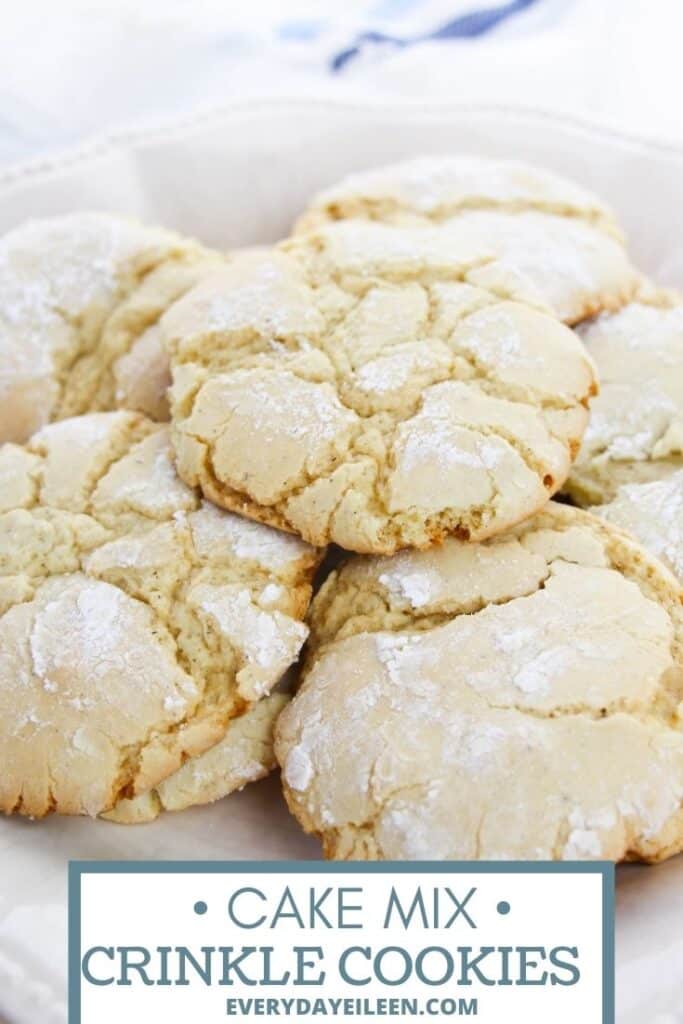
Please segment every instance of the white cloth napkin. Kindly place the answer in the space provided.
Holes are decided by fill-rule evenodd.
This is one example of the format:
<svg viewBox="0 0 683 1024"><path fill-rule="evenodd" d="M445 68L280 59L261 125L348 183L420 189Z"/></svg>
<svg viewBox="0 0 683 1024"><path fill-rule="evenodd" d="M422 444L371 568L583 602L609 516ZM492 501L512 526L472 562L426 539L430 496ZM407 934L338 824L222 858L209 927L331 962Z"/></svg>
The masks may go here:
<svg viewBox="0 0 683 1024"><path fill-rule="evenodd" d="M249 4L212 0L146 0L60 0L28 0L5 6L0 43L0 162L23 160L61 150L93 136L214 107L238 96L403 97L408 100L493 102L578 115L608 126L664 141L683 142L683 122L679 109L682 80L680 49L683 7L679 0L441 0L345 0L344 4L314 0L253 0ZM353 54L340 64L338 58L350 50Z"/></svg>

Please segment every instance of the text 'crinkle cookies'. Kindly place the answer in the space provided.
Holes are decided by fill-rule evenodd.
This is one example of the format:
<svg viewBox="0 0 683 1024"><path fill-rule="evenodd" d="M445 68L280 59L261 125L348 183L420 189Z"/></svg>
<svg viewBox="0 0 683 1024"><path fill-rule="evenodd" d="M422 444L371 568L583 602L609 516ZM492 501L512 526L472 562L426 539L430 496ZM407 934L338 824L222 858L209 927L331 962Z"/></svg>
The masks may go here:
<svg viewBox="0 0 683 1024"><path fill-rule="evenodd" d="M604 503L613 499L621 485L661 479L683 467L683 304L674 304L676 300L664 295L647 302L632 303L616 314L601 316L581 327L579 332L597 366L600 382L600 395L592 405L590 421L580 451L565 489L581 505Z"/></svg>
<svg viewBox="0 0 683 1024"><path fill-rule="evenodd" d="M477 271L474 282L493 291L513 292L522 300L536 304L571 324L606 309L617 309L631 298L639 279L624 250L622 234L609 208L593 194L561 176L520 162L464 156L423 157L351 175L316 196L295 227L296 232L309 232L332 220L361 219L401 225L447 225L454 234L474 245L486 245L490 260Z"/></svg>
<svg viewBox="0 0 683 1024"><path fill-rule="evenodd" d="M354 557L328 578L312 605L310 651L301 688L276 725L276 749L290 808L306 830L321 835L327 856L342 859L661 859L683 848L683 626L680 587L666 569L623 533L583 511L551 503L538 516L504 536L477 546L451 539L428 552L405 552L392 559Z"/></svg>
<svg viewBox="0 0 683 1024"><path fill-rule="evenodd" d="M48 219L30 221L0 238L0 441L23 442L47 422L86 412L121 407L134 409L159 420L169 418L165 395L169 380L168 362L159 341L156 321L170 303L198 281L205 267L219 261L219 256L169 231L103 213L76 213Z"/></svg>
<svg viewBox="0 0 683 1024"><path fill-rule="evenodd" d="M206 504L177 477L171 459L168 429L131 412L110 412L68 419L45 427L24 447L6 443L0 450L0 809L39 817L51 811L94 815L109 810L122 798L134 798L156 786L181 767L188 757L197 757L224 738L231 720L267 696L297 656L308 631L301 621L310 600L312 576L321 554L295 538L244 520ZM187 776L166 784L177 792L188 785Z"/></svg>
<svg viewBox="0 0 683 1024"><path fill-rule="evenodd" d="M388 554L407 546L424 547L453 531L473 540L490 536L538 510L564 482L586 426L588 399L596 387L592 363L574 333L551 317L473 285L469 276L487 260L485 251L451 238L445 229L406 229L360 222L344 222L283 244L271 253L237 257L174 304L160 322L175 374L172 395L173 437L180 476L219 505L297 534L317 546L332 541L352 551Z"/></svg>

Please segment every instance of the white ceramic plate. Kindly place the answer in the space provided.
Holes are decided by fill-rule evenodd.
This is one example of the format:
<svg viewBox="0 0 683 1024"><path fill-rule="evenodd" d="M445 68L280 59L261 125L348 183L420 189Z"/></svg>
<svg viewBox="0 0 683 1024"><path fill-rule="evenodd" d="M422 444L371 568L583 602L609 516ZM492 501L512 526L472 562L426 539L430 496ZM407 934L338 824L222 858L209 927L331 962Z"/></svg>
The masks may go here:
<svg viewBox="0 0 683 1024"><path fill-rule="evenodd" d="M521 158L545 164L595 189L612 203L629 233L633 254L639 266L665 284L683 284L683 151L608 133L574 121L501 108L368 104L284 100L232 105L210 115L174 123L154 133L120 135L104 139L61 158L0 173L0 231L4 231L28 217L90 207L125 212L174 227L223 248L282 237L312 191L352 170L411 155L456 151ZM71 858L162 859L315 858L319 847L300 833L279 798L277 779L272 778L212 806L164 816L149 826L125 827L77 819L52 819L39 823L11 819L0 821L0 1013L12 1024L64 1024L66 1017L66 862ZM629 867L618 870L617 929L617 1017L619 1024L675 1024L683 1021L683 856L657 868Z"/></svg>

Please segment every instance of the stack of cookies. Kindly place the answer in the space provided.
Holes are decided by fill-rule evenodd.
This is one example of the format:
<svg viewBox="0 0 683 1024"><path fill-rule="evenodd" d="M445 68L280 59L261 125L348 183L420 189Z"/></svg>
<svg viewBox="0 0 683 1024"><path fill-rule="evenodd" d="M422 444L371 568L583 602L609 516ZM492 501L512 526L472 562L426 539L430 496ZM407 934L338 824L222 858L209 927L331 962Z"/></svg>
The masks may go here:
<svg viewBox="0 0 683 1024"><path fill-rule="evenodd" d="M104 215L78 214L19 227L0 242L0 587L0 809L38 817L53 811L133 822L216 799L281 765L284 796L303 828L320 836L327 856L342 859L662 859L683 846L683 301L645 280L631 264L615 217L594 195L554 175L514 162L457 157L421 159L349 178L313 200L287 240L272 248L220 255L173 234ZM293 676L293 698L280 684Z"/></svg>

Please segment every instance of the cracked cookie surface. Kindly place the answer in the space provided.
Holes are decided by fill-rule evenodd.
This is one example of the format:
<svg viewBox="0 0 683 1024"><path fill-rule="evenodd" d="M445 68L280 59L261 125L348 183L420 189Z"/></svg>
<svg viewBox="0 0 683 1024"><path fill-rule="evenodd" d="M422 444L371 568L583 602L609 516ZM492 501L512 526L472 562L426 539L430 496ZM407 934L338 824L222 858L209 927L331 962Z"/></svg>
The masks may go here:
<svg viewBox="0 0 683 1024"><path fill-rule="evenodd" d="M448 225L454 235L474 245L487 246L491 259L481 276L481 282L494 290L514 287L519 297L547 309L570 325L606 309L617 309L630 299L639 281L623 247L622 235L610 209L599 198L577 184L548 171L519 162L463 156L424 157L351 175L317 195L294 228L298 233L316 230L326 222L348 219L365 219L400 225Z"/></svg>
<svg viewBox="0 0 683 1024"><path fill-rule="evenodd" d="M117 801L144 793L223 738L230 721L270 692L296 657L308 631L301 621L310 600L312 577L321 554L294 537L242 519L206 503L175 475L167 429L137 414L120 411L66 419L43 428L25 447L6 443L0 451L0 809L39 817L51 811L94 815L111 809Z"/></svg>
<svg viewBox="0 0 683 1024"><path fill-rule="evenodd" d="M161 347L156 322L168 305L199 280L207 265L219 264L221 257L169 231L105 213L77 213L25 223L0 239L0 441L23 442L47 422L91 411L126 407L161 420L168 419L165 391L170 381L167 357Z"/></svg>
<svg viewBox="0 0 683 1024"><path fill-rule="evenodd" d="M605 505L596 506L590 511L634 535L646 549L656 555L676 576L683 584L683 468L662 479L643 484L624 485L619 488L613 501Z"/></svg>
<svg viewBox="0 0 683 1024"><path fill-rule="evenodd" d="M581 327L579 333L597 366L601 392L592 404L590 418L577 459L564 489L581 505L600 504L611 501L621 485L662 479L683 467L683 307L665 294L653 301L632 303L616 314L601 316Z"/></svg>
<svg viewBox="0 0 683 1024"><path fill-rule="evenodd" d="M289 807L305 829L322 837L326 856L341 859L661 859L683 847L683 646L681 588L664 567L621 531L580 510L550 503L542 513L505 535L476 546L452 539L427 552L404 552L393 558L351 558L328 578L312 604L310 648L301 688L276 725L276 750Z"/></svg>
<svg viewBox="0 0 683 1024"><path fill-rule="evenodd" d="M476 540L494 534L537 510L563 483L585 427L588 399L596 387L592 363L574 333L551 317L473 283L487 261L486 251L451 241L444 229L408 229L358 222L344 222L284 243L273 252L238 256L172 306L160 323L173 368L172 409L174 443L180 476L218 504L295 533L318 546L333 541L351 551L389 554L402 547L424 547L453 531Z"/></svg>
<svg viewBox="0 0 683 1024"><path fill-rule="evenodd" d="M112 810L102 815L108 820L122 824L139 824L151 821L164 811L179 811L192 806L214 802L269 774L276 766L273 745L274 723L289 699L284 693L273 693L259 701L241 716L230 721L225 737L205 753L188 761L176 772L153 789L134 798L120 800Z"/></svg>

